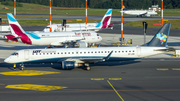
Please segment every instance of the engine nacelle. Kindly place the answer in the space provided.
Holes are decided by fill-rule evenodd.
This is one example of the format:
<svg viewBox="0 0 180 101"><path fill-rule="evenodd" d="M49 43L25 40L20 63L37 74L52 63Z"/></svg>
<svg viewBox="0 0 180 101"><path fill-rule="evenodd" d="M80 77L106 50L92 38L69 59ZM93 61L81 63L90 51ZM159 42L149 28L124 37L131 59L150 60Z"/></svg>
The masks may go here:
<svg viewBox="0 0 180 101"><path fill-rule="evenodd" d="M147 17L150 17L150 14L146 14Z"/></svg>
<svg viewBox="0 0 180 101"><path fill-rule="evenodd" d="M62 68L68 70L74 69L74 68L78 67L78 63L77 65L76 62L72 61L62 61Z"/></svg>
<svg viewBox="0 0 180 101"><path fill-rule="evenodd" d="M84 48L88 47L88 43L83 41L81 41L77 43L77 46L80 48Z"/></svg>

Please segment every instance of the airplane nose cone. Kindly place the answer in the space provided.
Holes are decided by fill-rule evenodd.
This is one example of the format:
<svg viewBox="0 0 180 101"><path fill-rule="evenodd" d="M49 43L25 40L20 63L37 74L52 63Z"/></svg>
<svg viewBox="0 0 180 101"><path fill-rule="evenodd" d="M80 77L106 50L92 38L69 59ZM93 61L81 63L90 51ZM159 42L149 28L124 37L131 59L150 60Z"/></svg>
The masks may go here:
<svg viewBox="0 0 180 101"><path fill-rule="evenodd" d="M9 57L4 60L5 63L9 63L10 59Z"/></svg>
<svg viewBox="0 0 180 101"><path fill-rule="evenodd" d="M100 35L99 38L100 42L102 39L102 37Z"/></svg>

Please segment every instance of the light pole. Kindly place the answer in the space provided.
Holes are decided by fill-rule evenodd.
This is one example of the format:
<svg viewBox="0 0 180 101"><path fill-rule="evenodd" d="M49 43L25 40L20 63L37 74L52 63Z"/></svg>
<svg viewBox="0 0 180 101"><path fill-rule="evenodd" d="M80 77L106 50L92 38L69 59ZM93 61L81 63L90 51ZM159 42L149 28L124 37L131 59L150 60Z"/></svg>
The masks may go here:
<svg viewBox="0 0 180 101"><path fill-rule="evenodd" d="M14 18L16 18L16 0L14 0Z"/></svg>

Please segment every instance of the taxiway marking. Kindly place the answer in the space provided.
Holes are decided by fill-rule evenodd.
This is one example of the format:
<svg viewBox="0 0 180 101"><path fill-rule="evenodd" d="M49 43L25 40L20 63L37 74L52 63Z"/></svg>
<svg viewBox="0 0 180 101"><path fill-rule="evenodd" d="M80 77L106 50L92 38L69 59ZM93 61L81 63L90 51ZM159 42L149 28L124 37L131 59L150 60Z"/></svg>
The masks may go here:
<svg viewBox="0 0 180 101"><path fill-rule="evenodd" d="M109 81L108 79L107 81L109 84L113 89L122 101L124 101L124 100L117 91Z"/></svg>
<svg viewBox="0 0 180 101"><path fill-rule="evenodd" d="M30 70L26 70L22 71L16 71L4 72L0 72L0 74L5 75L18 76L32 76L41 75L54 74L61 73L59 72L54 72L48 71L44 71Z"/></svg>
<svg viewBox="0 0 180 101"><path fill-rule="evenodd" d="M8 85L4 88L18 89L28 90L41 91L50 91L55 90L68 88L69 87L57 86L43 85L28 84L17 84L15 85Z"/></svg>

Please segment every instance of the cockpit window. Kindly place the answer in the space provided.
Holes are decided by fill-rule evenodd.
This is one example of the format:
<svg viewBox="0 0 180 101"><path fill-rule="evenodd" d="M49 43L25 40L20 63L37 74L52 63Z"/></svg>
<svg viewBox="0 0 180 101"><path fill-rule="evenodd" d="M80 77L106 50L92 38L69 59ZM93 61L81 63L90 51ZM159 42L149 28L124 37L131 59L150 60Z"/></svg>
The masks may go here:
<svg viewBox="0 0 180 101"><path fill-rule="evenodd" d="M46 27L46 29L50 29L50 27Z"/></svg>
<svg viewBox="0 0 180 101"><path fill-rule="evenodd" d="M98 33L97 36L100 36Z"/></svg>
<svg viewBox="0 0 180 101"><path fill-rule="evenodd" d="M14 55L18 55L18 53L14 52L16 53L11 54Z"/></svg>

